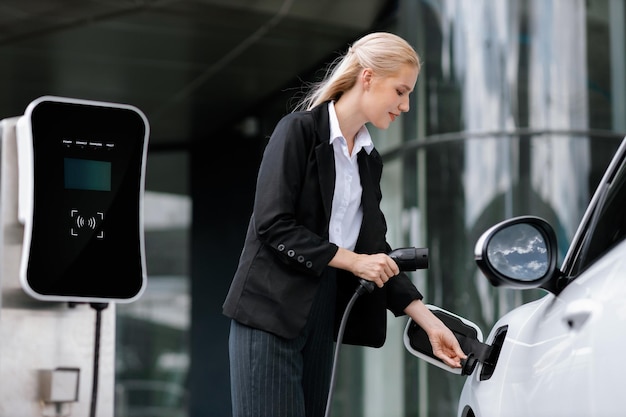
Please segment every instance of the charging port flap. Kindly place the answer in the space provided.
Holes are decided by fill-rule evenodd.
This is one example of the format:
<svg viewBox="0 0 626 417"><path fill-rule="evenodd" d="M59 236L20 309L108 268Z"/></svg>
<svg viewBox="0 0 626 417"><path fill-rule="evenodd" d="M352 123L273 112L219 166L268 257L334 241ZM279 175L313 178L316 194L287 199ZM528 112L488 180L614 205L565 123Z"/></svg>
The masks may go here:
<svg viewBox="0 0 626 417"><path fill-rule="evenodd" d="M480 356L488 355L488 352L483 352L483 350L488 350L489 346L482 343L483 339L482 331L477 325L457 315L433 305L426 305L446 326L450 328L459 341L462 349L468 355L468 359L462 368L451 368L434 355L427 334L411 318L407 323L404 334L404 340L405 348L415 356L451 373L467 375L473 371L475 364L475 360L468 364L468 361L475 357L475 352L481 349Z"/></svg>

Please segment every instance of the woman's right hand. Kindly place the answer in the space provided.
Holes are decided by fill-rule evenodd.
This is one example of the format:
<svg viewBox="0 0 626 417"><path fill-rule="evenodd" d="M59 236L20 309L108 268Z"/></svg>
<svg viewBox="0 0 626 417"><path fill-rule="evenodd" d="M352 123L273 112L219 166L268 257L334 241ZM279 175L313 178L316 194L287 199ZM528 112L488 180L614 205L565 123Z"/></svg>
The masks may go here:
<svg viewBox="0 0 626 417"><path fill-rule="evenodd" d="M383 287L386 282L392 277L398 275L400 271L398 266L394 260L385 253L381 253L369 255L365 254L359 254L340 247L335 256L329 264L330 266L350 271L357 277L373 282L379 287Z"/></svg>

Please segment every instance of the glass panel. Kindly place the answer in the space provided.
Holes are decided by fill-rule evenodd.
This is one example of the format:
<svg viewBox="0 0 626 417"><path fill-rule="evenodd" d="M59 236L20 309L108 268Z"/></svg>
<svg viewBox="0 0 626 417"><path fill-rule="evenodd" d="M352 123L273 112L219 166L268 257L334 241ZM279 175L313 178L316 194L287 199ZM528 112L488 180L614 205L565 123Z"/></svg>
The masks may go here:
<svg viewBox="0 0 626 417"><path fill-rule="evenodd" d="M190 305L188 267L188 247L191 212L190 197L164 193L146 192L145 201L145 231L148 283L145 293L135 302L117 305L116 376L116 400L115 415L119 417L187 417L187 389L186 382L189 363L189 347Z"/></svg>

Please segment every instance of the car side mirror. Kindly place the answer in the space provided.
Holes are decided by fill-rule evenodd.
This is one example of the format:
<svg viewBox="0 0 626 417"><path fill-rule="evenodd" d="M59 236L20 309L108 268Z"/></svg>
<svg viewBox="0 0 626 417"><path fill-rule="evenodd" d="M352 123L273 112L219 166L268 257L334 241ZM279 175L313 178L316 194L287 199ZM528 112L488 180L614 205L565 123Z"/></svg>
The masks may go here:
<svg viewBox="0 0 626 417"><path fill-rule="evenodd" d="M487 230L478 240L475 247L475 258L477 265L493 286L498 286L516 288L535 288L540 287L550 291L554 290L549 282L556 272L557 248L555 232L547 222L539 217L529 216L520 216L500 223Z"/></svg>

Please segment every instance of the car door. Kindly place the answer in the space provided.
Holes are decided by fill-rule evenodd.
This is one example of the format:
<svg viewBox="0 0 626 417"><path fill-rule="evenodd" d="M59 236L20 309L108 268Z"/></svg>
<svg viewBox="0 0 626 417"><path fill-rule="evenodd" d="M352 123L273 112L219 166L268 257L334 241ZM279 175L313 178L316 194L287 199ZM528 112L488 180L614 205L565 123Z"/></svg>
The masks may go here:
<svg viewBox="0 0 626 417"><path fill-rule="evenodd" d="M624 300L625 290L623 273L626 256L626 245L622 243L600 259L573 281L557 296L547 295L538 303L538 308L528 316L525 322L519 322L520 330L515 332L510 325L506 343L510 348L499 362L499 368L492 379L481 383L493 385L500 393L498 410L491 415L524 416L600 416L607 417L615 415L616 402L622 403L619 392L621 383L612 369L626 368L616 364L615 355L608 355L608 350L626 342L626 338L615 329L624 328L624 323L618 323L615 300L618 295ZM482 403L492 402L487 395L484 389ZM613 414L599 413L598 408L613 410Z"/></svg>

